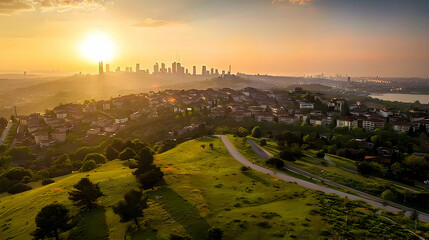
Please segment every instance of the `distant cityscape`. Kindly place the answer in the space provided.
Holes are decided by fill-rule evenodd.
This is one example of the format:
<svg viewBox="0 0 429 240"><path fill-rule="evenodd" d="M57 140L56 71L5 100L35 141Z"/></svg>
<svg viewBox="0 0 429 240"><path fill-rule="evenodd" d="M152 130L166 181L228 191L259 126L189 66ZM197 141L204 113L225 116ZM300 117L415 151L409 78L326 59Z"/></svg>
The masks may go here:
<svg viewBox="0 0 429 240"><path fill-rule="evenodd" d="M179 62L172 62L171 67L167 67L165 63L154 63L152 74L155 75L159 74L162 75L176 75L180 76L187 75L192 75L197 76L195 75L206 76L220 76L231 75L232 68L230 64L228 71L224 70L221 70L213 68L208 68L207 66L203 65L200 72L197 71L197 66L192 66L192 72L187 68L186 68ZM135 71L133 71L133 67L125 67L122 71L121 67L116 67L115 72L119 73L120 72L147 74L147 75L151 74L149 69L141 69L140 64L136 63L135 67ZM110 67L110 64L104 64L102 60L99 63L99 75L103 75L105 73L109 73L113 72Z"/></svg>

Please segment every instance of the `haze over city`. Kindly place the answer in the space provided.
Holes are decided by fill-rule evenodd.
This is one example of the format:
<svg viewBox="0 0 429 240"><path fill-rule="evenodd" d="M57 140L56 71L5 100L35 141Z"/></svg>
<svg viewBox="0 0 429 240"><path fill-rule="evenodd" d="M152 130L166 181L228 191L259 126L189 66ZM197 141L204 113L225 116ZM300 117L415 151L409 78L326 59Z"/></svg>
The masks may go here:
<svg viewBox="0 0 429 240"><path fill-rule="evenodd" d="M154 62L174 62L179 56L185 65L207 65L226 69L230 63L239 72L297 76L320 74L330 75L341 74L355 76L409 76L428 77L429 49L427 42L429 36L428 21L429 2L422 0L405 1L393 0L370 1L332 0L302 0L298 1L270 0L201 1L193 0L171 1L157 1L153 0L95 1L6 0L0 2L0 72L34 72L58 70L66 72L97 72L95 57L82 47L87 41L96 40L105 52L100 60L108 60L112 66L133 65L136 61L146 68L151 68Z"/></svg>

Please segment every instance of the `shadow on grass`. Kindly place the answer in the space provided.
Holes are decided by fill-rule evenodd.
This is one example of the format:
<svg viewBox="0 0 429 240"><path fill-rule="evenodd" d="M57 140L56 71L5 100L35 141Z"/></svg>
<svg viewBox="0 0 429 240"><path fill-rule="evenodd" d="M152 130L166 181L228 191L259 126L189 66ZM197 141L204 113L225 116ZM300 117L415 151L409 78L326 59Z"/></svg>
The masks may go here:
<svg viewBox="0 0 429 240"><path fill-rule="evenodd" d="M105 213L106 211L104 207L99 207L91 211L81 213L81 216L79 216L79 220L77 224L71 231L67 240L97 239L98 240L109 240L109 230L106 222L106 218Z"/></svg>
<svg viewBox="0 0 429 240"><path fill-rule="evenodd" d="M207 235L209 227L210 227L206 220L200 215L199 210L190 203L185 199L180 196L177 192L168 187L164 187L153 193L153 195L160 195L163 197L157 200L157 201L163 204L168 212L175 220L177 222L185 228L192 239L207 239L208 235Z"/></svg>
<svg viewBox="0 0 429 240"><path fill-rule="evenodd" d="M270 183L259 176L258 176L251 172L252 170L250 171L242 172L242 174L248 177L257 182L259 182L267 186L270 186Z"/></svg>

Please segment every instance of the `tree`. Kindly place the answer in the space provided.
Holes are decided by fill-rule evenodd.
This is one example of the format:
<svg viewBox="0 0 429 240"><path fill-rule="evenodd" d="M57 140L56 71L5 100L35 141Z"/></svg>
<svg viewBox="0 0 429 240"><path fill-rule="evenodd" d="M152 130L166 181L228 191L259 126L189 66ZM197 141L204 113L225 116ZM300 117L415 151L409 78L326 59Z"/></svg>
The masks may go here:
<svg viewBox="0 0 429 240"><path fill-rule="evenodd" d="M124 200L119 201L117 204L112 207L114 213L120 215L121 221L126 222L132 220L134 220L137 226L140 228L140 225L138 219L144 217L143 210L147 208L147 203L148 197L143 195L141 191L133 190L129 190L124 196Z"/></svg>
<svg viewBox="0 0 429 240"><path fill-rule="evenodd" d="M111 147L115 149L116 151L121 152L125 149L124 146L124 142L122 140L115 138L112 143L111 146Z"/></svg>
<svg viewBox="0 0 429 240"><path fill-rule="evenodd" d="M84 162L86 162L92 160L96 163L98 164L102 164L106 163L107 159L106 158L103 154L97 153L91 153L85 156L87 157L84 158Z"/></svg>
<svg viewBox="0 0 429 240"><path fill-rule="evenodd" d="M164 173L161 171L159 167L154 167L149 170L137 175L136 176L140 184L142 189L146 190L148 189L152 189L157 186L161 185L164 181L163 177Z"/></svg>
<svg viewBox="0 0 429 240"><path fill-rule="evenodd" d="M282 150L284 151L280 152L279 157L284 160L292 162L296 161L295 156L291 152L287 150Z"/></svg>
<svg viewBox="0 0 429 240"><path fill-rule="evenodd" d="M137 155L136 153L132 148L128 147L122 151L119 156L119 159L123 160L134 159L138 156Z"/></svg>
<svg viewBox="0 0 429 240"><path fill-rule="evenodd" d="M249 135L250 134L249 130L245 129L247 128L240 127L237 131L237 136L241 137L245 137Z"/></svg>
<svg viewBox="0 0 429 240"><path fill-rule="evenodd" d="M279 169L282 169L284 167L284 163L281 159L277 158L271 158L267 160L266 159L266 164L269 165L273 166Z"/></svg>
<svg viewBox="0 0 429 240"><path fill-rule="evenodd" d="M11 156L11 161L15 163L25 163L29 161L33 160L37 157L35 155L31 154L31 152L30 148L26 146L21 146L23 147L17 147L10 149L6 152L6 155Z"/></svg>
<svg viewBox="0 0 429 240"><path fill-rule="evenodd" d="M90 209L91 209L96 206L97 206L97 199L102 196L103 196L103 194L100 189L98 184L94 184L87 178L82 178L78 183L74 185L75 190L70 191L69 194L69 199L73 201L74 201L76 206L84 206Z"/></svg>
<svg viewBox="0 0 429 240"><path fill-rule="evenodd" d="M110 146L106 148L106 153L105 155L108 160L113 160L118 158L119 157L119 153L116 149L111 146Z"/></svg>
<svg viewBox="0 0 429 240"><path fill-rule="evenodd" d="M56 240L59 240L59 233L60 231L64 232L71 229L70 218L68 209L64 206L60 204L50 204L52 205L45 206L36 216L35 220L37 228L31 235L35 237L35 239L43 239L46 237L50 238L54 236Z"/></svg>
<svg viewBox="0 0 429 240"><path fill-rule="evenodd" d="M97 166L97 165L95 161L94 160L91 160L84 162L83 166L81 168L81 172L87 172L92 170L98 167Z"/></svg>
<svg viewBox="0 0 429 240"><path fill-rule="evenodd" d="M211 240L221 240L223 235L223 231L219 228L215 227L213 227L208 230L208 239Z"/></svg>
<svg viewBox="0 0 429 240"><path fill-rule="evenodd" d="M30 170L22 167L14 167L3 174L0 176L8 178L9 180L20 181L26 176L32 177L32 174Z"/></svg>
<svg viewBox="0 0 429 240"><path fill-rule="evenodd" d="M252 131L251 136L257 138L263 137L262 136L262 131L260 127L259 126L255 126Z"/></svg>

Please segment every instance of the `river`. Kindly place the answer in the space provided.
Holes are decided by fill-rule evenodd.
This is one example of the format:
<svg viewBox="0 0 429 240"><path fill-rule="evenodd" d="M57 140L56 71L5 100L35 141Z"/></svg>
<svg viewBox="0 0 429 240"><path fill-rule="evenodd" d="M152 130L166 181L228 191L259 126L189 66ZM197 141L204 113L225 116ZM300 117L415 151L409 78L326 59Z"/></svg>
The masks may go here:
<svg viewBox="0 0 429 240"><path fill-rule="evenodd" d="M373 94L369 95L370 97L388 101L395 101L409 103L415 103L413 102L418 101L422 104L428 104L429 102L429 95L415 94L403 94L391 93L387 93L385 94Z"/></svg>

